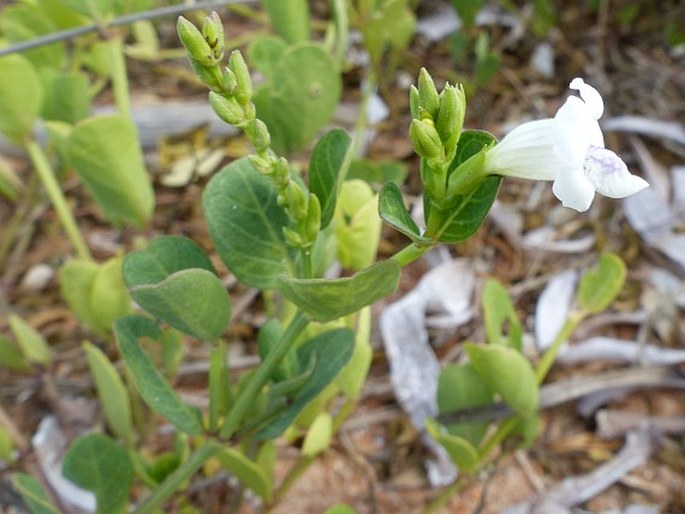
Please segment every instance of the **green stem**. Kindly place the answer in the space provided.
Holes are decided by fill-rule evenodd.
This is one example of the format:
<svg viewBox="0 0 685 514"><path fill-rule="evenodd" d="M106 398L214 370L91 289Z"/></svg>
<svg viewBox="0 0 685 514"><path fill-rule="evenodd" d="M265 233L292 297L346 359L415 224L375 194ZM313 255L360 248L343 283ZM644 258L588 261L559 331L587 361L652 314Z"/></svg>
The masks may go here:
<svg viewBox="0 0 685 514"><path fill-rule="evenodd" d="M455 482L445 488L427 507L424 514L435 514L442 508L458 493L462 486L462 480L460 476Z"/></svg>
<svg viewBox="0 0 685 514"><path fill-rule="evenodd" d="M111 64L111 75L113 91L118 113L123 116L130 117L131 113L128 79L123 44L121 38L117 36L113 36L108 42Z"/></svg>
<svg viewBox="0 0 685 514"><path fill-rule="evenodd" d="M538 384L542 383L550 370L563 343L567 341L571 334L587 314L579 311L571 314L551 345L539 361L535 369L535 373Z"/></svg>
<svg viewBox="0 0 685 514"><path fill-rule="evenodd" d="M292 468L291 468L281 484L275 492L271 502L270 501L270 506L278 504L282 498L283 498L302 475L314 461L316 457L300 456L298 460Z"/></svg>
<svg viewBox="0 0 685 514"><path fill-rule="evenodd" d="M226 346L223 340L220 340L217 346L212 348L210 354L209 383L209 419L208 423L210 432L213 433L218 429L219 423L219 417L223 403L223 396L227 387L226 376Z"/></svg>
<svg viewBox="0 0 685 514"><path fill-rule="evenodd" d="M79 258L86 260L93 260L85 241L68 206L65 198L55 177L47 158L37 143L33 140L27 140L25 146L34 167L53 205L62 225L76 252Z"/></svg>
<svg viewBox="0 0 685 514"><path fill-rule="evenodd" d="M392 256L391 259L397 261L401 266L405 266L418 259L435 246L431 244L425 245L419 245L415 243L412 243L407 246Z"/></svg>
<svg viewBox="0 0 685 514"><path fill-rule="evenodd" d="M211 457L222 448L216 441L208 441L191 455L189 459L164 480L157 490L156 490L132 512L135 514L145 514L157 512L161 504L172 495Z"/></svg>
<svg viewBox="0 0 685 514"><path fill-rule="evenodd" d="M253 406L256 397L271 376L274 370L291 348L299 336L309 323L309 318L302 312L298 310L278 344L267 356L251 377L227 415L220 431L220 437L225 439L229 438L234 434L245 415Z"/></svg>
<svg viewBox="0 0 685 514"><path fill-rule="evenodd" d="M479 456L482 463L499 445L505 439L509 436L519 422L520 418L519 416L512 416L504 421L497 429L495 433L488 439L479 451Z"/></svg>

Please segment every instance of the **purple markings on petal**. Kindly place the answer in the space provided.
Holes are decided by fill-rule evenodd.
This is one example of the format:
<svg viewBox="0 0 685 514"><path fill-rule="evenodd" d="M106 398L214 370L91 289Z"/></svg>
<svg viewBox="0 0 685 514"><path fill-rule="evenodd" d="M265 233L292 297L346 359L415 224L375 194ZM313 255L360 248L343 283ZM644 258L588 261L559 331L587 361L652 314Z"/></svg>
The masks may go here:
<svg viewBox="0 0 685 514"><path fill-rule="evenodd" d="M619 156L610 150L591 145L586 156L583 168L586 178L594 187L597 192L605 196L613 198L621 198L635 193L647 187L648 183L641 178L630 173L626 165Z"/></svg>
<svg viewBox="0 0 685 514"><path fill-rule="evenodd" d="M627 171L627 166L613 151L593 145L589 147L587 154L585 158L584 167L587 172L595 173L599 174L604 173L619 173L624 170Z"/></svg>

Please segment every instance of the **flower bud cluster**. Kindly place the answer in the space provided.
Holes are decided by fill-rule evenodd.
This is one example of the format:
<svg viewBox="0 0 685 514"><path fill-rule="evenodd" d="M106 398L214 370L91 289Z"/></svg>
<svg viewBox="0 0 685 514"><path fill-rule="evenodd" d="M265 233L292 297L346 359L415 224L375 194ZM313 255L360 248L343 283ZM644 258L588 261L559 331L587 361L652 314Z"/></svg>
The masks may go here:
<svg viewBox="0 0 685 514"><path fill-rule="evenodd" d="M433 165L440 166L450 162L454 157L457 145L463 126L465 110L465 94L461 85L453 86L448 83L439 94L430 74L422 68L419 75L418 87L412 86L410 92L410 106L413 119L410 129L410 136L414 149L419 156L430 161Z"/></svg>
<svg viewBox="0 0 685 514"><path fill-rule="evenodd" d="M464 91L461 85L453 86L448 83L439 94L431 75L423 67L419 73L418 87L412 86L410 90L410 108L413 119L408 132L415 152L421 157L421 177L425 187L425 193L434 207L440 208L446 199L448 176L448 170L456 154L457 145L462 133L466 105Z"/></svg>
<svg viewBox="0 0 685 514"><path fill-rule="evenodd" d="M221 66L225 51L223 25L217 14L213 12L206 19L200 32L191 22L180 16L177 25L179 37L187 51L193 71L209 89L209 103L217 115L225 122L242 130L255 148L256 154L249 157L254 168L261 174L269 178L278 189L278 203L286 210L292 225L284 229L284 235L289 245L302 249L310 248L318 235L320 227L321 211L318 199L299 182L292 179L289 165L286 159L275 155L271 148L271 137L266 124L256 117L256 110L253 101L253 86L249 70L240 51L234 50L230 53L227 66L222 73Z"/></svg>

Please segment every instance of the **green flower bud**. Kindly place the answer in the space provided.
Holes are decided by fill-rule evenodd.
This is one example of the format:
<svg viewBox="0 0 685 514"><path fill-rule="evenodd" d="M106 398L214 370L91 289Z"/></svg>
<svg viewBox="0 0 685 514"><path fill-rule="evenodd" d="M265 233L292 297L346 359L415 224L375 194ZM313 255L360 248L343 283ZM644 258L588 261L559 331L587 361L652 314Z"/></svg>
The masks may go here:
<svg viewBox="0 0 685 514"><path fill-rule="evenodd" d="M434 159L443 156L443 147L439 135L432 122L426 119L422 120L414 119L410 126L410 138L415 152L421 157L427 159Z"/></svg>
<svg viewBox="0 0 685 514"><path fill-rule="evenodd" d="M249 154L248 158L254 169L259 173L263 175L268 175L272 173L274 169L271 161L258 156L259 155Z"/></svg>
<svg viewBox="0 0 685 514"><path fill-rule="evenodd" d="M421 68L419 75L418 84L419 106L423 107L431 116L434 120L436 118L439 108L439 96L432 78L425 68Z"/></svg>
<svg viewBox="0 0 685 514"><path fill-rule="evenodd" d="M230 69L226 68L223 77L223 85L224 91L231 95L234 94L237 87L237 80L235 75Z"/></svg>
<svg viewBox="0 0 685 514"><path fill-rule="evenodd" d="M288 213L291 219L298 221L305 219L308 212L308 200L305 191L295 182L291 180L287 185L284 192Z"/></svg>
<svg viewBox="0 0 685 514"><path fill-rule="evenodd" d="M464 91L461 85L457 86L452 86L448 84L440 95L440 106L436 122L436 129L441 139L450 150L454 149L462 131L465 112L465 98Z"/></svg>
<svg viewBox="0 0 685 514"><path fill-rule="evenodd" d="M300 248L304 247L303 241L300 235L296 232L288 227L284 227L283 232L286 242L288 245L296 248Z"/></svg>
<svg viewBox="0 0 685 514"><path fill-rule="evenodd" d="M190 58L205 66L212 66L216 64L216 60L212 49L204 38L202 34L192 23L182 16L179 16L177 23L177 31L179 38L189 54Z"/></svg>
<svg viewBox="0 0 685 514"><path fill-rule="evenodd" d="M283 189L287 185L290 180L290 170L288 162L284 157L280 157L273 167L273 174L272 179L275 185L279 188Z"/></svg>
<svg viewBox="0 0 685 514"><path fill-rule="evenodd" d="M193 70L200 80L213 91L222 91L223 87L223 80L221 74L216 66L206 66L191 58L190 63Z"/></svg>
<svg viewBox="0 0 685 514"><path fill-rule="evenodd" d="M217 13L213 11L205 20L202 29L202 35L209 46L212 50L214 58L219 62L223 57L225 45L224 36L224 30L222 22Z"/></svg>
<svg viewBox="0 0 685 514"><path fill-rule="evenodd" d="M235 96L241 104L246 105L251 101L253 92L252 82L249 71L240 51L235 50L231 52L229 59L228 67L235 75L237 82L237 86L235 90Z"/></svg>
<svg viewBox="0 0 685 514"><path fill-rule="evenodd" d="M252 123L252 142L257 152L261 152L265 151L270 147L271 143L270 134L268 129L266 125L262 120L255 118Z"/></svg>
<svg viewBox="0 0 685 514"><path fill-rule="evenodd" d="M304 228L304 234L307 240L312 244L316 239L320 230L321 222L321 207L317 196L310 193L308 204L308 210Z"/></svg>
<svg viewBox="0 0 685 514"><path fill-rule="evenodd" d="M413 119L419 118L419 93L417 88L413 85L410 86L409 98L410 110Z"/></svg>
<svg viewBox="0 0 685 514"><path fill-rule="evenodd" d="M231 125L238 126L244 124L246 120L244 111L241 105L233 98L227 98L213 91L209 93L209 102L216 114L225 122Z"/></svg>

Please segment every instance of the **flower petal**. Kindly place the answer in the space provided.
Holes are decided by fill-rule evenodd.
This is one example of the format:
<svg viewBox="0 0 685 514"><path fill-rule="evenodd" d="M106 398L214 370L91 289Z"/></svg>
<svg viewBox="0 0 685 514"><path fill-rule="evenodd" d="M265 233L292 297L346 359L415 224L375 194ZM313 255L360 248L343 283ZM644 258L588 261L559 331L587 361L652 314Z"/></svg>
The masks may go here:
<svg viewBox="0 0 685 514"><path fill-rule="evenodd" d="M597 120L602 116L604 108L603 100L599 92L594 88L584 82L582 78L574 78L570 83L569 88L579 91L581 97L594 119Z"/></svg>
<svg viewBox="0 0 685 514"><path fill-rule="evenodd" d="M645 180L629 172L627 166L613 151L603 148L591 147L584 165L585 176L597 192L605 196L613 198L622 198L633 194L649 186Z"/></svg>
<svg viewBox="0 0 685 514"><path fill-rule="evenodd" d="M592 185L585 176L582 169L578 168L565 167L559 170L553 185L553 191L556 197L560 200L565 207L569 207L581 212L586 211L590 206L594 197L595 191Z"/></svg>
<svg viewBox="0 0 685 514"><path fill-rule="evenodd" d="M553 137L555 149L559 157L575 168L581 168L590 146L604 146L603 137L598 122L594 119L584 103L579 97L570 96L555 115L553 127Z"/></svg>
<svg viewBox="0 0 685 514"><path fill-rule="evenodd" d="M554 180L556 163L552 139L553 119L544 119L521 124L508 133L497 145L487 152L485 166L488 173L538 180Z"/></svg>

